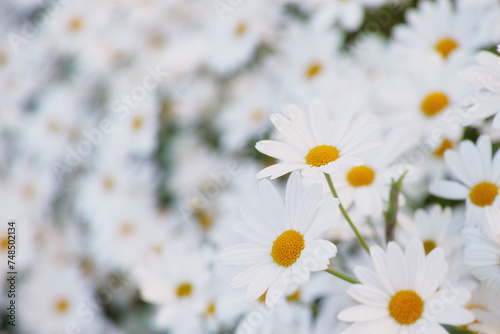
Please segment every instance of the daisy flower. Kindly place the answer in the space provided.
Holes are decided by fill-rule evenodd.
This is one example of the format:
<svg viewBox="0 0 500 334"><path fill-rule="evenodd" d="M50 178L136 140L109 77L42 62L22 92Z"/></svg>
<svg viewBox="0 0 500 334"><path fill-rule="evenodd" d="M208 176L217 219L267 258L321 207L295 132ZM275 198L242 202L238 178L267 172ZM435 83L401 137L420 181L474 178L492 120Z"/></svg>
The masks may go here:
<svg viewBox="0 0 500 334"><path fill-rule="evenodd" d="M399 229L401 241L416 238L422 240L426 254L428 254L437 247L443 248L447 257L453 254L457 249L460 244L459 236L453 235L450 234L450 223L452 223L452 210L448 207L443 209L438 204L426 209L417 209L414 214L413 223L411 223L405 219L398 221L403 229Z"/></svg>
<svg viewBox="0 0 500 334"><path fill-rule="evenodd" d="M369 115L360 116L351 122L352 112L345 112L338 114L334 120L330 118L323 102L317 98L310 103L309 112L305 113L295 105L290 105L284 109L284 116L276 113L270 116L270 120L276 128L284 137L284 141L267 140L259 141L256 145L256 149L265 154L282 161L264 169L257 174L258 179L270 176L273 179L295 170L301 170L303 176L315 175L320 171L331 175L340 165L355 166L360 165L364 162L355 155L378 146L379 142L361 143L376 130L377 126L373 124L367 124L370 117Z"/></svg>
<svg viewBox="0 0 500 334"><path fill-rule="evenodd" d="M500 196L498 196L500 185L500 153L497 152L492 160L492 148L490 139L486 134L479 137L476 145L467 140L460 143L458 152L451 150L447 150L444 155L446 163L452 174L458 181L448 181L442 180L432 183L429 190L432 194L444 198L458 200L466 199L466 223L478 224L491 219L485 219L493 216L495 211L500 207Z"/></svg>
<svg viewBox="0 0 500 334"><path fill-rule="evenodd" d="M290 177L287 185L284 203L276 190L267 179L260 182L260 193L263 200L263 210L246 206L241 207L241 212L245 222L235 226L236 230L252 242L230 247L224 250L221 255L222 262L228 265L250 267L234 278L231 283L232 288L248 287L245 298L248 302L255 301L267 291L265 302L269 308L278 302L290 286L289 283L302 284L309 280L310 272L328 269L329 259L336 255L338 248L332 243L318 237L339 219L338 200L332 199L319 206L322 191L320 185L312 185L303 191L299 172L294 172Z"/></svg>
<svg viewBox="0 0 500 334"><path fill-rule="evenodd" d="M464 263L469 269L472 275L484 282L491 293L500 298L500 236L499 232L500 228L495 231L487 227L484 232L478 229L472 227L468 227L463 230L463 236L465 240L464 259Z"/></svg>
<svg viewBox="0 0 500 334"><path fill-rule="evenodd" d="M356 322L342 333L382 333L386 334L399 333L447 333L440 323L459 325L468 324L474 320L474 315L463 307L471 297L469 291L459 287L445 288L441 286L447 275L448 265L444 258L444 251L440 248L436 248L426 256L422 242L414 238L408 245L405 252L394 242L390 242L386 252L378 246L372 246L370 254L374 265L374 270L357 266L354 271L361 283L350 286L347 291L351 297L362 304L343 310L338 316L339 321ZM450 290L454 291L453 299Z"/></svg>
<svg viewBox="0 0 500 334"><path fill-rule="evenodd" d="M492 53L485 51L481 51L476 55L476 59L479 65L471 66L460 73L460 77L474 84L484 91L486 91L479 96L482 97L478 103L470 107L469 111L471 112L470 119L466 121L466 125L469 125L479 120L483 120L491 116L495 115L493 122L493 128L500 129L500 58ZM500 53L500 44L498 47Z"/></svg>
<svg viewBox="0 0 500 334"><path fill-rule="evenodd" d="M485 284L481 284L472 294L471 302L466 306L476 315L476 321L473 323L467 326L468 329L479 333L490 334L498 334L500 327L500 317L498 317L498 313L500 310L500 300L491 295Z"/></svg>
<svg viewBox="0 0 500 334"><path fill-rule="evenodd" d="M486 46L493 41L492 29L488 24L484 24L486 18L484 13L460 7L455 9L451 0L439 0L435 1L419 1L417 10L409 10L406 14L407 24L397 26L394 30L396 49L413 61L422 64L422 58L438 56L446 61L460 54L468 56L482 47Z"/></svg>

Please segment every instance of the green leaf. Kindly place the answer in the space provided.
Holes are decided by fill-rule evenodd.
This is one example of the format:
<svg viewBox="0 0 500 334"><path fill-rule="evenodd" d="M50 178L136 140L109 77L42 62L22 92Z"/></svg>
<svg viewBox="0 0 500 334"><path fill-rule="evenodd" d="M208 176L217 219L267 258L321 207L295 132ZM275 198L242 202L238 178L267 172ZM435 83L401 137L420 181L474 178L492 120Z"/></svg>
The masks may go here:
<svg viewBox="0 0 500 334"><path fill-rule="evenodd" d="M477 334L477 332L470 331L470 330L457 327L450 325L441 325L449 332L447 333L456 334Z"/></svg>

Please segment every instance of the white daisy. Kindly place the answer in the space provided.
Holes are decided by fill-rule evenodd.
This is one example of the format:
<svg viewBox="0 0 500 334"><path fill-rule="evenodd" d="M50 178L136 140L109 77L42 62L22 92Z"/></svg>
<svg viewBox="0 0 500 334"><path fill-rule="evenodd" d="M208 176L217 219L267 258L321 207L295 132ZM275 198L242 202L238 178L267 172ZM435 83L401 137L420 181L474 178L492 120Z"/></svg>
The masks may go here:
<svg viewBox="0 0 500 334"><path fill-rule="evenodd" d="M490 139L486 134L479 137L476 145L467 140L460 143L459 152L452 150L447 150L444 155L446 163L452 174L458 181L449 181L441 180L433 183L430 187L429 192L437 196L449 199L459 200L466 199L466 222L469 224L482 224L483 221L490 220L485 218L491 217L496 210L500 207L500 196L498 196L500 185L500 153L497 152L492 160L492 148Z"/></svg>
<svg viewBox="0 0 500 334"><path fill-rule="evenodd" d="M460 77L474 84L484 91L479 97L474 105L470 106L470 117L465 124L468 125L480 120L482 120L494 115L493 126L496 129L500 129L500 58L494 54L486 51L481 51L476 55L476 59L479 65L471 66L460 73ZM500 50L500 46L497 48Z"/></svg>
<svg viewBox="0 0 500 334"><path fill-rule="evenodd" d="M398 221L402 229L398 229L401 240L406 240L416 238L422 240L426 254L428 254L437 247L442 247L447 257L456 251L458 246L460 246L460 240L458 235L450 235L450 224L452 221L452 211L449 207L442 209L439 205L435 205L427 209L417 209L414 214L413 223L411 223L405 219Z"/></svg>
<svg viewBox="0 0 500 334"><path fill-rule="evenodd" d="M467 326L467 329L484 334L496 334L500 333L500 317L498 317L500 310L500 300L494 297L484 283L482 284L472 293L472 297L470 303L466 306L476 315L476 321L473 323Z"/></svg>
<svg viewBox="0 0 500 334"><path fill-rule="evenodd" d="M439 0L435 1L419 1L418 9L406 11L406 19L408 24L398 26L394 29L395 47L402 56L411 60L414 65L420 64L429 57L438 56L446 60L459 55L469 56L482 47L486 46L493 41L493 35L489 25L485 23L487 16L479 11L472 11L466 8L454 8L451 0Z"/></svg>
<svg viewBox="0 0 500 334"><path fill-rule="evenodd" d="M360 116L351 122L352 113L347 111L336 115L334 120L330 119L323 101L316 99L310 103L308 115L294 105L290 105L284 109L284 115L272 114L270 118L275 127L284 136L284 141L267 140L259 141L256 145L257 150L267 155L281 160L281 162L264 169L257 174L258 179L269 176L273 179L295 170L301 170L304 176L316 175L320 171L331 175L339 165L355 166L364 163L356 155L379 145L377 142L365 143L362 142L375 131L377 126L373 124L367 124L370 117L369 115Z"/></svg>
<svg viewBox="0 0 500 334"><path fill-rule="evenodd" d="M464 262L472 274L481 281L485 283L490 292L498 298L500 298L500 227L496 231L487 227L484 232L476 228L470 227L466 227L463 231L463 236L465 240L464 258Z"/></svg>
<svg viewBox="0 0 500 334"><path fill-rule="evenodd" d="M241 210L245 223L236 224L235 228L241 234L249 238L252 242L231 247L224 250L221 255L223 263L228 265L251 266L232 280L231 287L236 288L248 286L245 298L248 302L255 301L267 291L266 302L267 307L275 305L287 290L289 283L301 284L309 280L310 272L328 269L329 259L336 255L337 249L333 243L317 238L339 218L338 200L332 199L319 206L321 195L321 185L310 186L303 191L299 172L293 172L289 179L284 203L276 190L268 180L261 181L260 190L264 210L243 206Z"/></svg>
<svg viewBox="0 0 500 334"><path fill-rule="evenodd" d="M389 242L387 252L378 246L373 246L370 253L374 266L374 270L363 267L356 267L354 271L361 284L352 285L347 291L351 297L362 304L344 310L337 316L341 321L356 322L342 333L382 333L386 334L397 333L448 333L439 323L458 325L468 324L474 320L474 315L463 307L470 298L470 293L463 288L455 287L455 298L450 297L450 288L441 286L447 275L448 265L444 258L444 251L440 248L436 248L426 256L422 242L415 238L408 245L405 252L394 242Z"/></svg>

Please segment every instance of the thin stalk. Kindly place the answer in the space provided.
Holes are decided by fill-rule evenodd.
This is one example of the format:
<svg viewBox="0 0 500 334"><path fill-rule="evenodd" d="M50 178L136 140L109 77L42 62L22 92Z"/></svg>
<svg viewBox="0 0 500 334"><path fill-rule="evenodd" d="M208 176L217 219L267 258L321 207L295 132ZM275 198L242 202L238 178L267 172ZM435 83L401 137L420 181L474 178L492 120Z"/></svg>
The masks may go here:
<svg viewBox="0 0 500 334"><path fill-rule="evenodd" d="M358 284L361 283L357 280L349 276L335 270L330 268L327 268L325 271L333 275L350 283L354 284Z"/></svg>
<svg viewBox="0 0 500 334"><path fill-rule="evenodd" d="M347 221L365 250L366 250L369 255L370 251L369 248L364 239L359 232L347 213L345 209L340 201L339 197L334 187L333 183L329 174L324 173L326 179L332 193L335 198L339 199L339 207L343 215Z"/></svg>

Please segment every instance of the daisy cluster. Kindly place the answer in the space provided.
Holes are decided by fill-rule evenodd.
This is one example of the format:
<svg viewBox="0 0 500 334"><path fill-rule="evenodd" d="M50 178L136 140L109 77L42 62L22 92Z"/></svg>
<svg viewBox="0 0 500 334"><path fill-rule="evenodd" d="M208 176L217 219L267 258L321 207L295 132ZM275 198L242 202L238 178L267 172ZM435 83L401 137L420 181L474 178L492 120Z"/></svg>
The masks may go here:
<svg viewBox="0 0 500 334"><path fill-rule="evenodd" d="M301 333L405 334L430 333L500 333L500 3L496 0L111 0L0 0L0 188L0 332L29 334L210 333ZM16 221L16 327L9 325L7 290L8 221Z"/></svg>

